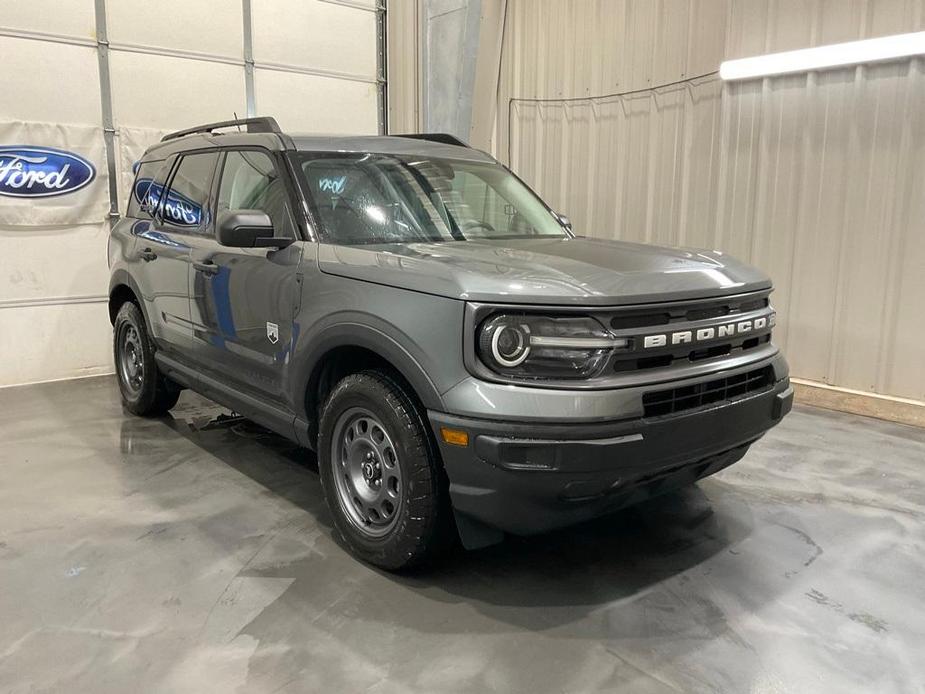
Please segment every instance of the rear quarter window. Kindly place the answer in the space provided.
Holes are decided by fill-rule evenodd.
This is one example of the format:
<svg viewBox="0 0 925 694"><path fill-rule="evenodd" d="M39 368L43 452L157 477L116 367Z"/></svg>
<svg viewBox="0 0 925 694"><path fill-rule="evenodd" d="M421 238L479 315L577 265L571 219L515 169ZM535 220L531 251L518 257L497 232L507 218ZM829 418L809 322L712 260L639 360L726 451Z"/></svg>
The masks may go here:
<svg viewBox="0 0 925 694"><path fill-rule="evenodd" d="M151 219L152 215L147 211L156 209L163 187L164 179L168 172L164 160L144 161L139 165L131 191L127 212L127 216L139 219Z"/></svg>

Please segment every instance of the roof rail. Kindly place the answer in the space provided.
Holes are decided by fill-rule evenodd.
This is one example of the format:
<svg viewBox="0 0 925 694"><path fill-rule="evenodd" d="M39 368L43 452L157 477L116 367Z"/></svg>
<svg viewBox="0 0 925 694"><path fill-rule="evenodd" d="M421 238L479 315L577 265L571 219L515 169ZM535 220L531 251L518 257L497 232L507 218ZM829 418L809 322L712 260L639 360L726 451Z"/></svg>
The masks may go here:
<svg viewBox="0 0 925 694"><path fill-rule="evenodd" d="M446 133L410 133L406 134L390 134L390 136L430 141L450 145L470 148L470 145L453 135Z"/></svg>
<svg viewBox="0 0 925 694"><path fill-rule="evenodd" d="M210 133L214 130L221 128L246 126L247 133L268 133L283 134L276 120L272 117L255 117L253 118L237 119L206 124L170 133L162 137L162 142L180 138L188 135L200 133Z"/></svg>

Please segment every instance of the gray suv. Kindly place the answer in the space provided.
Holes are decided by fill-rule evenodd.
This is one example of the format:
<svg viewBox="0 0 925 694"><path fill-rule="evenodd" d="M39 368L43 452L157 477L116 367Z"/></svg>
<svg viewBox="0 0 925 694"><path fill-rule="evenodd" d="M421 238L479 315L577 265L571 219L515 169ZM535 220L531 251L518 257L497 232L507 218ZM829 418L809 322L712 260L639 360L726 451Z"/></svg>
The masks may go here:
<svg viewBox="0 0 925 694"><path fill-rule="evenodd" d="M108 251L115 363L124 406L136 415L162 415L176 403L181 388L189 388L316 452L322 485L337 530L358 557L388 570L406 567L433 556L459 538L468 549L496 542L506 533L531 534L583 521L710 475L738 460L792 405L787 363L770 338L776 315L768 302L772 284L762 272L715 251L673 249L581 237L518 178L490 156L444 134L377 137L304 137L284 135L271 117L204 125L166 136L139 161L126 216L112 230Z"/></svg>

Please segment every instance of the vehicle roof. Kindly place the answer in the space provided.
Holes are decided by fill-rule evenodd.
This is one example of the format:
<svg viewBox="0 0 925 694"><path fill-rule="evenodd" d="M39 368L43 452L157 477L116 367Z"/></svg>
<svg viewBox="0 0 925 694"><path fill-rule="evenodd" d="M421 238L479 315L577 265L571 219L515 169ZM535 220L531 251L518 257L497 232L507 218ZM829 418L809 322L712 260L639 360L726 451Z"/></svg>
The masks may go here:
<svg viewBox="0 0 925 694"><path fill-rule="evenodd" d="M157 143L146 151L143 160L164 158L175 153L211 147L258 146L277 151L333 152L394 154L451 159L479 162L495 162L487 153L469 147L446 144L412 137L392 136L328 135L294 135L269 133L230 132L219 133L197 133Z"/></svg>

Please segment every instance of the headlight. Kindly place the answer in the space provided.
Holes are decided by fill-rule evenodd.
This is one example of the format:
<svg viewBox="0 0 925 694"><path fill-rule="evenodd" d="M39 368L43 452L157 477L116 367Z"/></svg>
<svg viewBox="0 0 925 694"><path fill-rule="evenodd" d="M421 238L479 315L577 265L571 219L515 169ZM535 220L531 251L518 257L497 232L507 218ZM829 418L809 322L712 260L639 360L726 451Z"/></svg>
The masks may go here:
<svg viewBox="0 0 925 694"><path fill-rule="evenodd" d="M569 379L588 378L600 370L613 350L628 347L628 339L613 337L602 324L588 316L542 316L526 314L497 314L490 317L478 327L478 354L487 367L500 374L525 378Z"/></svg>

